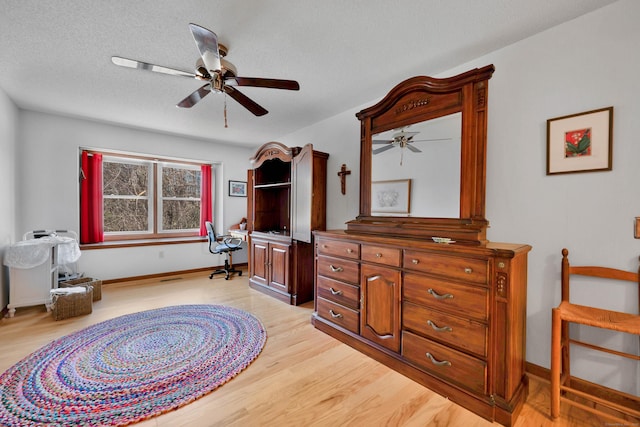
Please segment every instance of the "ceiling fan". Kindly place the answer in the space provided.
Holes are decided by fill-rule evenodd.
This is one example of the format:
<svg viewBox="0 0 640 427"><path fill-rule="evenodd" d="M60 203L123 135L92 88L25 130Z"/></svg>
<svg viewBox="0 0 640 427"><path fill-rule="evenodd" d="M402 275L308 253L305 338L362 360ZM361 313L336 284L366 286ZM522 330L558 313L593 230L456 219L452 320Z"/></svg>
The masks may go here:
<svg viewBox="0 0 640 427"><path fill-rule="evenodd" d="M385 144L385 145L372 151L374 155L382 153L395 147L398 147L402 149L401 156L400 165L402 165L402 159L405 147L406 148L413 152L418 153L423 152L412 144L416 142L439 141L451 140L453 138L440 138L416 140L413 138L420 133L418 132L408 132L402 129L400 131L393 134L392 139L372 140L372 144Z"/></svg>
<svg viewBox="0 0 640 427"><path fill-rule="evenodd" d="M182 108L191 108L211 92L222 93L228 95L256 116L261 116L267 114L267 110L249 98L237 89L238 86L257 87L292 90L299 90L299 82L288 80L237 76L237 71L234 65L224 59L228 50L224 45L218 43L217 34L201 26L192 23L188 25L201 56L196 62L194 73L116 56L112 56L112 61L115 65L201 80L207 82L176 105ZM225 103L225 128L226 126L226 101Z"/></svg>

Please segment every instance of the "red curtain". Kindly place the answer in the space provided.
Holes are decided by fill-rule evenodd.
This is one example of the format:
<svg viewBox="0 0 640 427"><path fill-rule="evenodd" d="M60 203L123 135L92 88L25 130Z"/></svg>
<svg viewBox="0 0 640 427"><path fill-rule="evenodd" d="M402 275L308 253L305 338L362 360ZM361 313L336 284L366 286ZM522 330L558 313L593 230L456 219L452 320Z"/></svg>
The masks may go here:
<svg viewBox="0 0 640 427"><path fill-rule="evenodd" d="M205 221L212 221L212 169L211 165L201 165L201 200L200 223L200 236L207 236L207 231L205 225Z"/></svg>
<svg viewBox="0 0 640 427"><path fill-rule="evenodd" d="M89 153L83 150L81 164L81 186L80 239L81 243L96 243L104 241L103 222L102 155L103 154Z"/></svg>

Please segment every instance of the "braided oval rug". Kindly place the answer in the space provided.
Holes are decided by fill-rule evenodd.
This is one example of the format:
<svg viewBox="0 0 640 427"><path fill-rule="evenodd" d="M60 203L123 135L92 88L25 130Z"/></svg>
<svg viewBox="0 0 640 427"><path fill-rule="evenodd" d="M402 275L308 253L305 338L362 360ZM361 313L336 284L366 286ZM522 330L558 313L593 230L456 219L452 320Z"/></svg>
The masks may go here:
<svg viewBox="0 0 640 427"><path fill-rule="evenodd" d="M208 393L228 381L249 365L260 353L266 341L266 331L260 321L249 313L230 307L215 305L184 305L168 307L126 315L99 323L53 341L25 358L0 376L0 426L121 426L137 422L183 406Z"/></svg>

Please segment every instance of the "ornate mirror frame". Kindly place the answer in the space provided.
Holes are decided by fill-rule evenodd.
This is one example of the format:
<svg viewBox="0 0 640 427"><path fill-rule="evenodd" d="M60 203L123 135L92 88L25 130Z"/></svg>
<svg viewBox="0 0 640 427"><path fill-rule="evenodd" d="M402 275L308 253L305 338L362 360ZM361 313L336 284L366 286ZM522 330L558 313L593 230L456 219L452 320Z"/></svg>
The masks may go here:
<svg viewBox="0 0 640 427"><path fill-rule="evenodd" d="M347 232L370 233L418 238L447 237L459 242L479 244L486 242L486 230L488 223L485 217L487 108L488 82L495 69L492 64L451 77L441 79L423 76L419 76L408 79L395 86L380 102L355 114L361 123L360 196L360 215L347 223ZM401 216L371 216L372 135L379 133L452 114L462 112L461 148L460 207L459 218L436 218Z"/></svg>

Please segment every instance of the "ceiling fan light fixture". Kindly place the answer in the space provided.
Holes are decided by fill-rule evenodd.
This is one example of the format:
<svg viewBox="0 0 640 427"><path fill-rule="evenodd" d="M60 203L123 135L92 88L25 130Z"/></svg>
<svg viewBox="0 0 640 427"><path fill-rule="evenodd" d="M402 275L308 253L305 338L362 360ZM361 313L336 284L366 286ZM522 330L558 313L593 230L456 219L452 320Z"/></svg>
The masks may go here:
<svg viewBox="0 0 640 427"><path fill-rule="evenodd" d="M181 108L191 108L200 101L210 92L224 93L240 104L256 116L261 116L267 114L267 110L245 95L235 87L257 87L290 90L299 90L299 83L293 80L289 80L255 77L238 77L236 67L224 58L228 51L227 47L219 43L217 35L213 32L196 24L189 24L192 35L200 54L193 73L140 61L113 56L112 61L115 65L190 78L207 82L176 105ZM226 124L226 96L225 98L225 128Z"/></svg>

